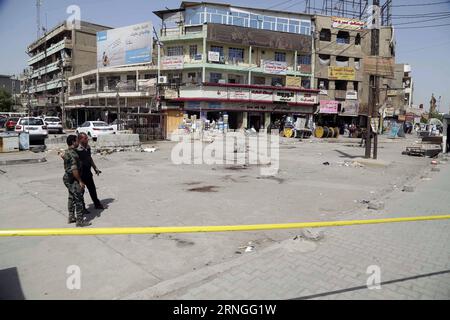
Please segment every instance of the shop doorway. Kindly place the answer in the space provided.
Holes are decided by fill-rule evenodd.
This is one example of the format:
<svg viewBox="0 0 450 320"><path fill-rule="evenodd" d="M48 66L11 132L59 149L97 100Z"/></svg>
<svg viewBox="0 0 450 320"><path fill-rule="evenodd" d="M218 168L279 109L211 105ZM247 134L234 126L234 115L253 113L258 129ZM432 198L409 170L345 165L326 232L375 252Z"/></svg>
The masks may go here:
<svg viewBox="0 0 450 320"><path fill-rule="evenodd" d="M263 126L264 122L263 116L263 113L249 113L248 116L248 129L254 128L258 133Z"/></svg>

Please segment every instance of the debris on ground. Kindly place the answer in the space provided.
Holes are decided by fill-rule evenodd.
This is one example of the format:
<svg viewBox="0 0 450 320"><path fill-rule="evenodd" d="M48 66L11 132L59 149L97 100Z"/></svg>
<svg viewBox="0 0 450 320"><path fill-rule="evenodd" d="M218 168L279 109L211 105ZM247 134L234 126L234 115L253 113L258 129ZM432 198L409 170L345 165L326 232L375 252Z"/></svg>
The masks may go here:
<svg viewBox="0 0 450 320"><path fill-rule="evenodd" d="M157 150L155 147L150 147L152 148L146 148L142 149L142 152L153 153Z"/></svg>
<svg viewBox="0 0 450 320"><path fill-rule="evenodd" d="M314 241L318 241L324 238L324 232L322 228L305 228L307 229L302 229L300 235L297 236L293 239L296 240L300 238L301 238Z"/></svg>
<svg viewBox="0 0 450 320"><path fill-rule="evenodd" d="M323 165L329 165L331 164L327 161L328 162L323 162Z"/></svg>
<svg viewBox="0 0 450 320"><path fill-rule="evenodd" d="M431 163L432 165L436 165L440 163L436 160L432 160Z"/></svg>
<svg viewBox="0 0 450 320"><path fill-rule="evenodd" d="M370 201L368 205L368 209L375 210L380 210L384 209L385 204L383 203L385 202L379 201Z"/></svg>
<svg viewBox="0 0 450 320"><path fill-rule="evenodd" d="M440 168L436 167L432 167L431 170L433 172L439 172L440 170Z"/></svg>
<svg viewBox="0 0 450 320"><path fill-rule="evenodd" d="M246 247L244 252L252 252L254 250L254 246L248 246Z"/></svg>
<svg viewBox="0 0 450 320"><path fill-rule="evenodd" d="M414 186L408 185L404 185L402 191L405 192L414 192L415 188Z"/></svg>

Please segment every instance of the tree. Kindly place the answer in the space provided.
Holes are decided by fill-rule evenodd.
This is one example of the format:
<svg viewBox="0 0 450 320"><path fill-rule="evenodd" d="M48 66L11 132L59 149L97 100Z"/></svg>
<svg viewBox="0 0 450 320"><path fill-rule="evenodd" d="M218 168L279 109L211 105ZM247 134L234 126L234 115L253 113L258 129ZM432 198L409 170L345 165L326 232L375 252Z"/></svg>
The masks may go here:
<svg viewBox="0 0 450 320"><path fill-rule="evenodd" d="M3 112L10 112L13 104L11 94L10 94L5 90L1 88L0 89L0 111Z"/></svg>

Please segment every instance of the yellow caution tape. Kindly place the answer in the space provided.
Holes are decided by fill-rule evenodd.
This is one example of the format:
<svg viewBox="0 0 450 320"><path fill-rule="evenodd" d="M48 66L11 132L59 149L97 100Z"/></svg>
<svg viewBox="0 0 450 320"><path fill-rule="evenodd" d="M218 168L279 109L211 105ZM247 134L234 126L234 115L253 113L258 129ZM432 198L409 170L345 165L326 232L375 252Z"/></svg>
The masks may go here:
<svg viewBox="0 0 450 320"><path fill-rule="evenodd" d="M24 229L0 230L0 237L29 236L70 236L93 235L109 235L132 234L152 234L175 233L221 232L240 231L274 230L279 229L314 228L323 227L330 227L387 223L438 220L450 219L450 215L433 215L431 216L424 216L397 218L374 219L366 220L333 221L319 222L273 224L241 225L219 226L200 226L168 227L126 227L104 228L57 228L35 229Z"/></svg>

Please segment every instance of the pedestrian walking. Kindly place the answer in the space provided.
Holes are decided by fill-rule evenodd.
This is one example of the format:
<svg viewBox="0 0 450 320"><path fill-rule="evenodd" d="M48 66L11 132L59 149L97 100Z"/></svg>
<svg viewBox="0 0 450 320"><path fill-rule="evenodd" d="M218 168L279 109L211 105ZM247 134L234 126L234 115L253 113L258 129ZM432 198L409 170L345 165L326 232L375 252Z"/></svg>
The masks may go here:
<svg viewBox="0 0 450 320"><path fill-rule="evenodd" d="M69 135L66 140L68 147L63 157L64 161L64 168L65 172L63 179L64 184L68 190L68 213L69 211L68 223L76 223L77 227L89 226L91 224L83 218L83 196L85 185L81 178L80 172L81 168L81 163L78 155L75 150L78 146L78 140L76 135Z"/></svg>
<svg viewBox="0 0 450 320"><path fill-rule="evenodd" d="M86 133L79 133L78 138L79 144L76 150L81 162L81 179L85 184L89 192L91 198L94 204L96 209L105 209L98 198L95 183L93 177L92 168L98 176L101 172L97 167L94 162L92 158L91 149L89 145L89 139Z"/></svg>

